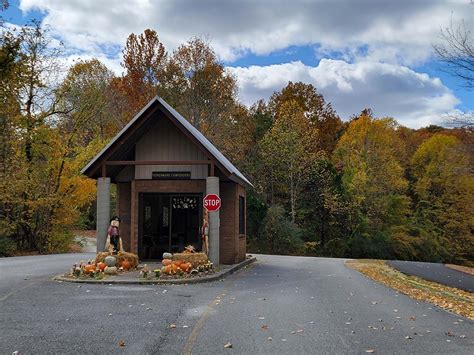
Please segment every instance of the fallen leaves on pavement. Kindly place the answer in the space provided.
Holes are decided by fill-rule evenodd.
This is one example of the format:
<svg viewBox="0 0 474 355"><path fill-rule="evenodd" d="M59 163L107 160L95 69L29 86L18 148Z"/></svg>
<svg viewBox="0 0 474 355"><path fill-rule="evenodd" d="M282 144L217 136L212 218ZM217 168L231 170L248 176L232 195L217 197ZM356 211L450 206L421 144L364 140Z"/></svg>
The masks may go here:
<svg viewBox="0 0 474 355"><path fill-rule="evenodd" d="M457 265L451 264L445 264L445 266L458 271L466 273L472 275L474 275L474 268L470 267Z"/></svg>
<svg viewBox="0 0 474 355"><path fill-rule="evenodd" d="M430 302L441 308L445 309L474 320L474 295L468 292L429 281L416 277L406 275L389 266L383 260L352 260L345 263L350 267L364 274L370 278L394 289L415 299Z"/></svg>

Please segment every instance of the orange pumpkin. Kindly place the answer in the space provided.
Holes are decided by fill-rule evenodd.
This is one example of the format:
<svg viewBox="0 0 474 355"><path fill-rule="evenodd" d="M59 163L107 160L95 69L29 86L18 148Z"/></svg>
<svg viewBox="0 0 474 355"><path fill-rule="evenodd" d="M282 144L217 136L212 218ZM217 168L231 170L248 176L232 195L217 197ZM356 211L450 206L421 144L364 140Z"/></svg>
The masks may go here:
<svg viewBox="0 0 474 355"><path fill-rule="evenodd" d="M96 265L94 264L89 264L84 267L84 272L88 274L91 273L93 273L96 269Z"/></svg>
<svg viewBox="0 0 474 355"><path fill-rule="evenodd" d="M181 269L185 272L189 272L192 268L192 264L188 262L184 263L182 263L180 267L181 267Z"/></svg>
<svg viewBox="0 0 474 355"><path fill-rule="evenodd" d="M183 261L181 260L175 260L177 261L173 261L173 264L177 266L178 267L180 267L183 263Z"/></svg>
<svg viewBox="0 0 474 355"><path fill-rule="evenodd" d="M129 270L131 268L131 264L129 260L122 260L120 263L120 267L121 267L125 270Z"/></svg>
<svg viewBox="0 0 474 355"><path fill-rule="evenodd" d="M166 266L170 265L172 264L172 260L170 259L163 259L162 262L163 265Z"/></svg>
<svg viewBox="0 0 474 355"><path fill-rule="evenodd" d="M102 272L103 272L106 266L107 265L103 262L99 262L97 265L98 269Z"/></svg>
<svg viewBox="0 0 474 355"><path fill-rule="evenodd" d="M177 266L173 264L168 264L170 265L165 266L165 268L164 272L167 274L171 274L175 275L179 268L178 266L177 268Z"/></svg>

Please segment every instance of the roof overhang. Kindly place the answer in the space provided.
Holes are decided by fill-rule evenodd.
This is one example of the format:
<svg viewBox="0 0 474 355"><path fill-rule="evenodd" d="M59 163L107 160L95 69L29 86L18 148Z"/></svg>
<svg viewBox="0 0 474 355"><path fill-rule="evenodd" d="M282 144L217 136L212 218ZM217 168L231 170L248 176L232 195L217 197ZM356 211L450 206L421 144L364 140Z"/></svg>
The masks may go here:
<svg viewBox="0 0 474 355"><path fill-rule="evenodd" d="M214 162L225 175L231 180L241 185L251 187L253 186L247 178L196 128L160 97L156 96L96 155L81 171L80 173L92 178L97 177L97 172L113 155L115 151L123 145L127 140L133 137L132 133L142 127L146 121L154 118L157 112L161 112L204 152L207 157Z"/></svg>

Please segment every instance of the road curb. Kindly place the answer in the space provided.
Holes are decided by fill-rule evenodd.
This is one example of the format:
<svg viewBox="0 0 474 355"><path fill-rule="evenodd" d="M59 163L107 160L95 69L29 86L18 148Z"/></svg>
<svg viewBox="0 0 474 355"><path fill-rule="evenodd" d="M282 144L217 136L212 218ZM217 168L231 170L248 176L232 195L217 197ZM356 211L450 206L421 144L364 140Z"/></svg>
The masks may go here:
<svg viewBox="0 0 474 355"><path fill-rule="evenodd" d="M98 280L90 279L71 279L66 277L62 274L54 276L52 280L63 282L95 284L141 284L192 284L210 282L222 279L224 277L234 273L242 268L247 266L257 261L256 257L252 257L232 266L225 270L209 276L204 277L187 279L158 280L143 280L139 279L133 280L112 280L104 279Z"/></svg>

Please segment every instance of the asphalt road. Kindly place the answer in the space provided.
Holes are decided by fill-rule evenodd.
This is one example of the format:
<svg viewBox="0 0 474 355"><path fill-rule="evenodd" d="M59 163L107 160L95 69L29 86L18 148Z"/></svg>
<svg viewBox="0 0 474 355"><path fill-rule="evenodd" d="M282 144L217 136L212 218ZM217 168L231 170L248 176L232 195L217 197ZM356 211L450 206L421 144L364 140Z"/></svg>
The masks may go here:
<svg viewBox="0 0 474 355"><path fill-rule="evenodd" d="M165 286L143 285L91 285L54 282L49 277L69 267L72 262L89 256L80 255L54 256L0 259L0 353L9 354L16 350L21 354L79 353L96 354L112 353L199 354L365 354L367 349L382 354L408 353L425 354L469 354L474 348L474 322L444 311L426 303L418 302L374 282L353 270L346 267L342 259L267 256L259 256L256 264L224 280L206 284ZM223 348L228 341L233 348Z"/></svg>
<svg viewBox="0 0 474 355"><path fill-rule="evenodd" d="M442 284L448 286L454 287L473 293L474 291L474 276L466 273L451 269L442 264L436 263L413 262L407 261L387 261L389 265L406 274L420 277L424 279Z"/></svg>

